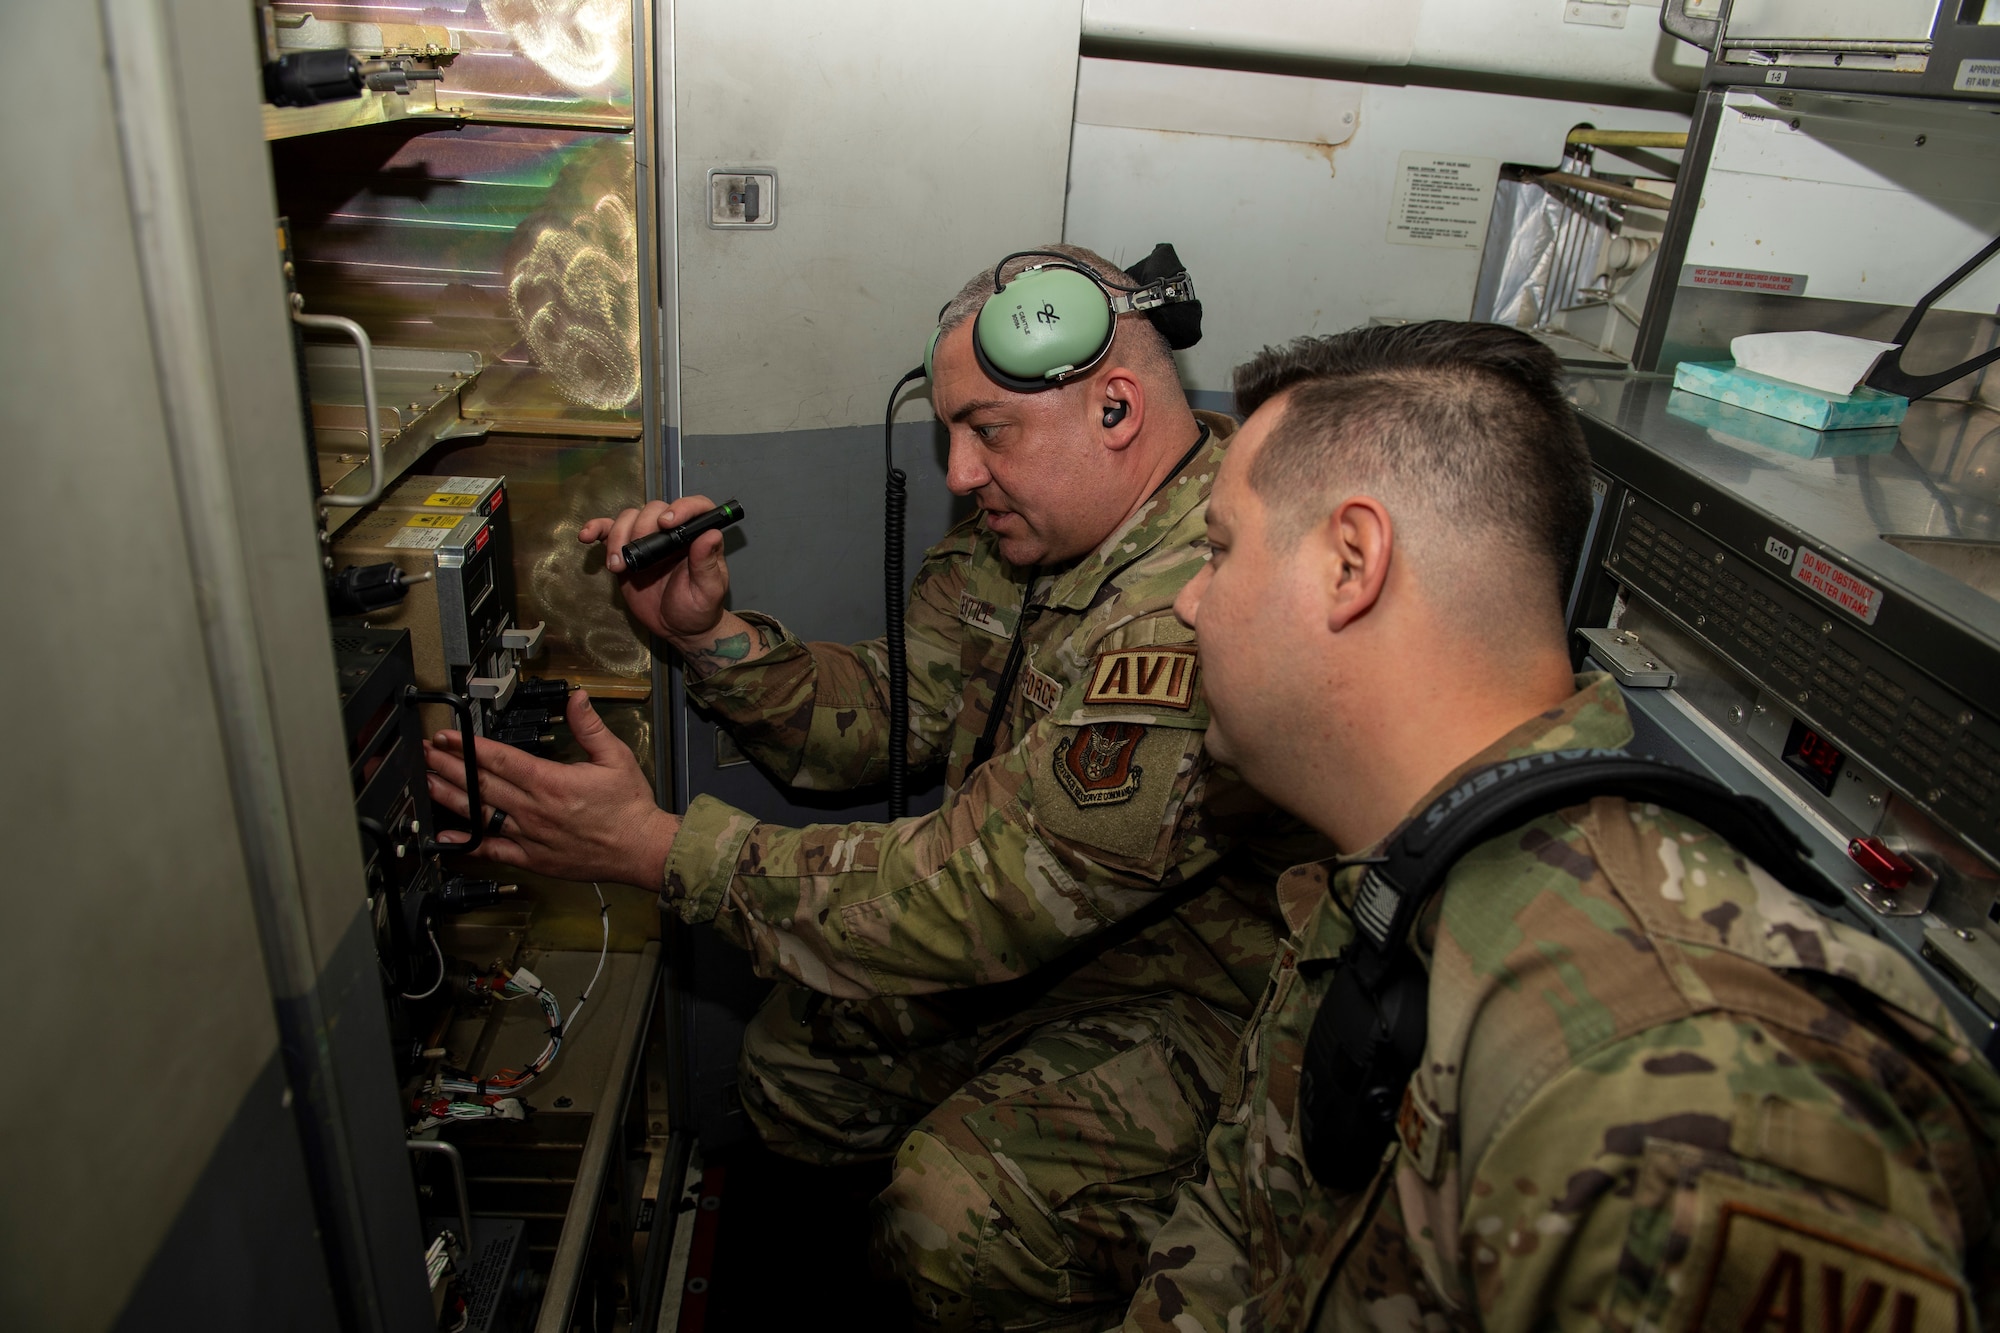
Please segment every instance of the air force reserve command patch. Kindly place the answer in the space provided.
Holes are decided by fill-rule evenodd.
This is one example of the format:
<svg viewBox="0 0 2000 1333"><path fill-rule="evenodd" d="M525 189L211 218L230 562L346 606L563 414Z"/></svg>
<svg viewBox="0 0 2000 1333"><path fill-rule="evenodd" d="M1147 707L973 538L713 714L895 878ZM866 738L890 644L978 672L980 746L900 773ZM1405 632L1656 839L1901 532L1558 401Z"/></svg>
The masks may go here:
<svg viewBox="0 0 2000 1333"><path fill-rule="evenodd" d="M1094 659L1085 705L1127 704L1187 711L1192 705L1197 664L1193 647L1127 649L1102 653Z"/></svg>
<svg viewBox="0 0 2000 1333"><path fill-rule="evenodd" d="M1054 758L1054 775L1078 807L1106 805L1129 800L1139 789L1143 769L1133 760L1147 729L1134 723L1095 723L1081 728L1067 745L1059 747Z"/></svg>

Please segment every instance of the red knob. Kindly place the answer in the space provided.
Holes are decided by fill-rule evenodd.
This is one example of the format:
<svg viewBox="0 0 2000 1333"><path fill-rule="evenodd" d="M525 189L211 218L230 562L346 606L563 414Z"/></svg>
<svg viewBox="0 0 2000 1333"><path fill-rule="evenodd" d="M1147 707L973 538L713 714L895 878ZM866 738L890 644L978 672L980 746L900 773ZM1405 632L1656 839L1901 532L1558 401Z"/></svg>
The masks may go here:
<svg viewBox="0 0 2000 1333"><path fill-rule="evenodd" d="M1878 837L1854 838L1848 845L1848 855L1878 883L1891 891L1901 891L1916 875L1916 868L1911 862L1890 849Z"/></svg>

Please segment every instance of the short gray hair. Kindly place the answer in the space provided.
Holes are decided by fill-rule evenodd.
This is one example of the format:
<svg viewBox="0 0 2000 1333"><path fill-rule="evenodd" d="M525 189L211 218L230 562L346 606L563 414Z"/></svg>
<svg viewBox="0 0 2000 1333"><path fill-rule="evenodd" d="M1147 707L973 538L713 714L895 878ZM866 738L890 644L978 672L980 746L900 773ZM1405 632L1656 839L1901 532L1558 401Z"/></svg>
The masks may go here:
<svg viewBox="0 0 2000 1333"><path fill-rule="evenodd" d="M1131 277L1102 255L1083 247L1053 242L1009 260L1001 267L1000 278L1003 283L1031 267L1050 262L1053 255L1068 259L1117 287L1137 286ZM1119 315L1113 352L1175 374L1170 346L1144 313L1129 312ZM940 314L939 325L940 337L976 316L995 289L994 267L989 264L965 283Z"/></svg>

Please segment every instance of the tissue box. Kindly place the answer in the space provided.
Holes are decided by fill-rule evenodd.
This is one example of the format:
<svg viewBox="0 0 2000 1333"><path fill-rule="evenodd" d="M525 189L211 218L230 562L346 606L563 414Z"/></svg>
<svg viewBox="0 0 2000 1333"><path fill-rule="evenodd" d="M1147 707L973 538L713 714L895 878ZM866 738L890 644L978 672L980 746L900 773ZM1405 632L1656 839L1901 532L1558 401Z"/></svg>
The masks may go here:
<svg viewBox="0 0 2000 1333"><path fill-rule="evenodd" d="M1666 413L1705 428L1713 439L1733 446L1754 445L1807 459L1847 457L1893 452L1899 440L1899 432L1894 426L1830 431L1817 430L1707 397L1676 389L1670 393Z"/></svg>
<svg viewBox="0 0 2000 1333"><path fill-rule="evenodd" d="M1681 362L1675 370L1674 387L1816 430L1893 426L1900 423L1908 411L1909 399L1861 386L1846 395L1828 393L1739 368L1733 361L1705 363Z"/></svg>

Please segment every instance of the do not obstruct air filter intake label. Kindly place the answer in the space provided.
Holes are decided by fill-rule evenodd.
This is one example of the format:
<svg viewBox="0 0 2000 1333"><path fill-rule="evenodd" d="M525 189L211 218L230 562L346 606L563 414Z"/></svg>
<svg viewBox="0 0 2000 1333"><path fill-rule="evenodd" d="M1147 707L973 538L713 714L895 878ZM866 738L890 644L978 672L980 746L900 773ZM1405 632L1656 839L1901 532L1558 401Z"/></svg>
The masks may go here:
<svg viewBox="0 0 2000 1333"><path fill-rule="evenodd" d="M1868 624L1874 623L1881 607L1883 595L1880 589L1848 572L1829 560L1803 546L1798 549L1791 573L1793 579Z"/></svg>

